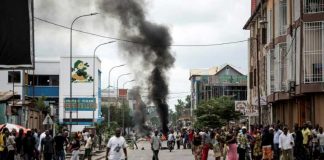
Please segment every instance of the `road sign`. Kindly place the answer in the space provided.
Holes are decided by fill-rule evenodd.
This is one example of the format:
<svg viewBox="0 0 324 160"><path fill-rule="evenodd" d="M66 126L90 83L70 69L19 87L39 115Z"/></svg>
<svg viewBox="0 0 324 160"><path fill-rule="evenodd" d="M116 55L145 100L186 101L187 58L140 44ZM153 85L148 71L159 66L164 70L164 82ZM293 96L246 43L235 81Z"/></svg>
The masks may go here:
<svg viewBox="0 0 324 160"><path fill-rule="evenodd" d="M47 115L44 120L43 123L43 125L52 125L53 123L53 121L49 115Z"/></svg>

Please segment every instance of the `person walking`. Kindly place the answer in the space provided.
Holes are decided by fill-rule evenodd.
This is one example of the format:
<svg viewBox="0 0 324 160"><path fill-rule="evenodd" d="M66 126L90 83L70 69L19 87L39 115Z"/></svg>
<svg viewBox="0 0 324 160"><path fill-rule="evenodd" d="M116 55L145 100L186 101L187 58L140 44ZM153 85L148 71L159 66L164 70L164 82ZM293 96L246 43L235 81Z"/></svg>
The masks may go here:
<svg viewBox="0 0 324 160"><path fill-rule="evenodd" d="M253 155L252 155L254 158L254 160L260 160L262 159L262 155L261 140L261 131L258 129L255 130L256 133L254 135L254 144L252 150L253 148L253 153L252 151Z"/></svg>
<svg viewBox="0 0 324 160"><path fill-rule="evenodd" d="M14 140L15 138L12 133L8 132L10 131L8 129L5 133L6 141L6 147L8 151L8 153L7 160L14 160L15 152L15 140ZM14 129L13 131L14 135L16 132Z"/></svg>
<svg viewBox="0 0 324 160"><path fill-rule="evenodd" d="M127 146L125 138L122 136L121 135L121 129L119 128L118 127L115 131L115 136L111 137L108 142L107 146L106 159L113 160L127 160Z"/></svg>
<svg viewBox="0 0 324 160"><path fill-rule="evenodd" d="M193 152L195 159L196 160L201 160L202 150L202 139L200 135L199 134L199 130L197 130L194 135L193 142Z"/></svg>
<svg viewBox="0 0 324 160"><path fill-rule="evenodd" d="M42 155L43 153L44 160L52 160L53 155L54 151L54 141L52 137L51 138L50 134L48 130L46 131L45 132L45 136L46 134L45 138L42 139L41 144L41 148L40 155Z"/></svg>
<svg viewBox="0 0 324 160"><path fill-rule="evenodd" d="M215 131L213 132L212 132L210 137L211 137L212 140L211 140L213 148L213 149L215 160L220 160L221 156L221 152L220 141L220 135Z"/></svg>
<svg viewBox="0 0 324 160"><path fill-rule="evenodd" d="M177 149L180 149L180 145L181 137L179 134L180 133L177 133L176 138Z"/></svg>
<svg viewBox="0 0 324 160"><path fill-rule="evenodd" d="M23 159L23 151L22 147L24 136L23 137L24 132L23 134L23 129L19 129L18 134L19 135L15 138L16 148L16 159L18 160Z"/></svg>
<svg viewBox="0 0 324 160"><path fill-rule="evenodd" d="M238 149L237 149L239 156L239 160L244 160L246 159L247 153L249 146L249 142L248 137L246 133L247 129L244 125L241 130L243 132L239 133L239 134L237 138L238 145Z"/></svg>
<svg viewBox="0 0 324 160"><path fill-rule="evenodd" d="M62 132L59 132L54 138L55 154L55 159L58 160L65 160L64 144L67 143L66 140L66 139L62 134Z"/></svg>
<svg viewBox="0 0 324 160"><path fill-rule="evenodd" d="M161 145L161 141L159 136L158 135L158 131L156 131L155 130L154 135L151 139L151 148L153 152L153 155L152 160L159 160L158 155Z"/></svg>
<svg viewBox="0 0 324 160"><path fill-rule="evenodd" d="M29 129L29 131L27 131L26 135L23 139L22 144L24 160L31 160L37 157L34 157L35 147L36 142L35 141L34 136L33 138L32 133Z"/></svg>
<svg viewBox="0 0 324 160"><path fill-rule="evenodd" d="M136 133L134 129L131 134L131 136L133 143L136 147L137 150L138 148L137 144L136 140L137 142Z"/></svg>
<svg viewBox="0 0 324 160"><path fill-rule="evenodd" d="M8 155L8 151L6 147L6 134L5 134L8 130L8 128L2 128L0 135L0 159L3 160L1 159L6 159Z"/></svg>
<svg viewBox="0 0 324 160"><path fill-rule="evenodd" d="M237 160L238 158L237 148L236 133L232 130L234 129L230 129L229 132L226 137L226 143L227 147L226 152L227 152L226 157L227 160Z"/></svg>
<svg viewBox="0 0 324 160"><path fill-rule="evenodd" d="M87 160L91 160L92 152L92 147L94 140L94 134L91 133L86 142L85 149L85 153L83 159L83 160L87 158L89 159Z"/></svg>
<svg viewBox="0 0 324 160"><path fill-rule="evenodd" d="M71 144L71 149L70 147L72 154L71 159L69 160L79 160L79 151L81 144L80 146L80 142L77 132L74 137L74 139L71 143L70 146Z"/></svg>
<svg viewBox="0 0 324 160"><path fill-rule="evenodd" d="M273 128L271 128L265 127L263 132L261 145L262 147L263 156L262 156L264 160L272 160L273 158L273 150L272 152L273 144Z"/></svg>
<svg viewBox="0 0 324 160"><path fill-rule="evenodd" d="M320 153L320 159L324 159L324 137L323 128L321 127L319 127L319 133L317 135L319 147Z"/></svg>
<svg viewBox="0 0 324 160"><path fill-rule="evenodd" d="M277 125L275 126L274 135L273 141L274 145L274 160L278 160L280 159L280 155L279 142L279 137L282 133L282 130L281 130L279 125Z"/></svg>
<svg viewBox="0 0 324 160"><path fill-rule="evenodd" d="M303 137L303 145L306 151L307 157L310 158L311 153L310 153L311 151L309 149L309 144L311 137L312 134L309 128L308 124L304 123L303 125L303 129L301 130Z"/></svg>
<svg viewBox="0 0 324 160"><path fill-rule="evenodd" d="M291 134L289 133L288 132L288 128L286 127L283 128L283 132L279 137L279 147L282 153L282 160L293 160L293 152L294 140Z"/></svg>
<svg viewBox="0 0 324 160"><path fill-rule="evenodd" d="M203 148L202 149L202 158L200 159L205 160L209 159L208 158L208 154L210 147L211 149L212 143L211 145L211 140L210 136L208 132L208 128L206 128L204 132L201 133L202 141Z"/></svg>
<svg viewBox="0 0 324 160"><path fill-rule="evenodd" d="M295 137L294 140L294 145L295 143L294 150L294 156L296 160L303 160L307 159L306 149L304 148L303 143L303 136L301 131L298 125L299 124L295 124L294 129L295 127L294 132Z"/></svg>

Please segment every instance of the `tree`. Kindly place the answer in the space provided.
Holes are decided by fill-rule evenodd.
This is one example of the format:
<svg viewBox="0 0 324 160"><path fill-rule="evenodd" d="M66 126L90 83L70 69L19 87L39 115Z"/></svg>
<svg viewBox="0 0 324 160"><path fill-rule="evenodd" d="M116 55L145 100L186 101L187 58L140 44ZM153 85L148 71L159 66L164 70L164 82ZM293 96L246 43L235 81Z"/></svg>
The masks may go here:
<svg viewBox="0 0 324 160"><path fill-rule="evenodd" d="M228 97L221 97L203 102L197 106L197 108L194 112L197 118L197 122L195 123L195 127L201 128L204 127L208 127L213 128L220 127L226 124L230 121L239 119L241 115L240 113L235 111L234 106L234 101L232 98Z"/></svg>
<svg viewBox="0 0 324 160"><path fill-rule="evenodd" d="M37 108L45 114L49 113L50 111L50 110L49 106L46 106L45 102L47 98L45 96L41 96L43 97L38 98L36 102L36 104Z"/></svg>

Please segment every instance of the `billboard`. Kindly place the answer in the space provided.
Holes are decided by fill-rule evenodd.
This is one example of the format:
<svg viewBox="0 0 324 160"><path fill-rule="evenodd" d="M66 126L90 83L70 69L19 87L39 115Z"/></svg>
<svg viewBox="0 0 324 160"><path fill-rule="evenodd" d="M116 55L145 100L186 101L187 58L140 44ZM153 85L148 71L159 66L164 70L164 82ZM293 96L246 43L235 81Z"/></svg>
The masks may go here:
<svg viewBox="0 0 324 160"><path fill-rule="evenodd" d="M33 0L1 0L0 3L0 69L19 68L34 68L34 44L33 21Z"/></svg>
<svg viewBox="0 0 324 160"><path fill-rule="evenodd" d="M96 99L94 98L71 98L73 99L68 98L64 98L64 107L65 111L91 111L96 110Z"/></svg>
<svg viewBox="0 0 324 160"><path fill-rule="evenodd" d="M258 116L258 111L256 106L255 105L251 105L246 102L248 101L235 101L235 111L241 112L243 115L248 116Z"/></svg>
<svg viewBox="0 0 324 160"><path fill-rule="evenodd" d="M85 60L77 59L78 60L74 61L72 68L72 82L75 83L87 83L92 82L94 81L93 76L89 73L94 73L92 72L94 71L89 69L93 67L89 67L91 66Z"/></svg>

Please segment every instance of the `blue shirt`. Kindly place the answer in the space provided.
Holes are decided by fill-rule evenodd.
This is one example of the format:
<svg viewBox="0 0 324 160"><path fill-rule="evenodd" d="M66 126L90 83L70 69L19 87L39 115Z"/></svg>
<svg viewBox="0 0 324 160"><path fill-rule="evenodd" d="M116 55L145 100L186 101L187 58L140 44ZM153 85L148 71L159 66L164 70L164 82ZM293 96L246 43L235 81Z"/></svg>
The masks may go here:
<svg viewBox="0 0 324 160"><path fill-rule="evenodd" d="M274 133L273 143L275 144L279 144L279 138L282 133L282 132L279 128L277 132L276 130Z"/></svg>

